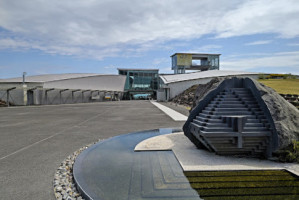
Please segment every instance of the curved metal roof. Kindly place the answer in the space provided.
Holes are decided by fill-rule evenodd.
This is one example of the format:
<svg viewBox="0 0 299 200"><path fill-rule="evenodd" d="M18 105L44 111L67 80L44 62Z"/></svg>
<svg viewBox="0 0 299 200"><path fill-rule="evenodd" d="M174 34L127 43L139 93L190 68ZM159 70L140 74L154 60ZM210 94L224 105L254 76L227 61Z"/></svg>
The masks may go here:
<svg viewBox="0 0 299 200"><path fill-rule="evenodd" d="M96 76L107 76L107 74L103 74L87 73L69 73L65 74L48 74L42 75L26 76L25 78L25 82L34 82L41 83L54 81L70 79L87 77ZM18 77L16 78L0 79L0 82L12 82L14 83L23 81L22 77ZM117 75L111 75L114 76L119 76Z"/></svg>
<svg viewBox="0 0 299 200"><path fill-rule="evenodd" d="M257 75L260 73L251 72L237 71L233 71L215 70L211 70L202 72L197 72L182 74L160 74L160 78L163 80L164 84L168 84L169 83L185 81L198 79L207 78L219 77L228 76L247 75Z"/></svg>

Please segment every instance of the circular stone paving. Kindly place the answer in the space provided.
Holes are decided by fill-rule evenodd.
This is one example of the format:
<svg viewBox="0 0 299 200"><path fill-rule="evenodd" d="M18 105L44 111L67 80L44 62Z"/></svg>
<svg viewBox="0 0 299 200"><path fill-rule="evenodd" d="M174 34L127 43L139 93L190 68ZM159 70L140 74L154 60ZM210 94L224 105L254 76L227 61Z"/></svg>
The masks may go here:
<svg viewBox="0 0 299 200"><path fill-rule="evenodd" d="M77 158L73 168L73 176L76 183L76 187L85 199L114 200L155 200L159 199L168 200L194 200L203 199L207 200L230 199L239 200L243 199L278 200L284 199L297 200L299 196L299 176L289 172L285 167L289 165L289 169L297 169L298 165L294 164L281 164L286 166L274 167L270 167L277 164L273 162L254 159L252 160L218 156L203 150L194 149L194 146L187 145L188 140L184 142L185 138L182 134L180 129L159 129L122 135L98 142L82 152ZM192 157L192 160L200 160L198 164L202 170L182 170L193 151L198 157ZM234 163L237 159L240 165L247 165L234 171ZM268 167L259 169L250 165L256 165L256 162L260 166L266 163ZM226 166L216 161L223 159L226 160ZM183 154L180 153L177 148L182 149Z"/></svg>
<svg viewBox="0 0 299 200"><path fill-rule="evenodd" d="M192 189L188 180L184 174L182 169L172 151L156 151L134 152L135 145L148 138L164 134L167 134L182 131L179 129L159 129L134 133L114 137L100 142L92 146L83 152L78 156L74 165L74 177L77 187L85 199L102 199L106 200L139 199L200 199L198 193Z"/></svg>

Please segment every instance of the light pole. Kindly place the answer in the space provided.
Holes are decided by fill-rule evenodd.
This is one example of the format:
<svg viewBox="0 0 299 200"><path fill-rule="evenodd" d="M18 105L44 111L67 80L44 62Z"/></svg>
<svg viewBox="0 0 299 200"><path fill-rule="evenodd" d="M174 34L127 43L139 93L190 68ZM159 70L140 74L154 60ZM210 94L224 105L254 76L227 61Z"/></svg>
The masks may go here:
<svg viewBox="0 0 299 200"><path fill-rule="evenodd" d="M23 85L25 85L25 76L28 74L25 72L23 72Z"/></svg>

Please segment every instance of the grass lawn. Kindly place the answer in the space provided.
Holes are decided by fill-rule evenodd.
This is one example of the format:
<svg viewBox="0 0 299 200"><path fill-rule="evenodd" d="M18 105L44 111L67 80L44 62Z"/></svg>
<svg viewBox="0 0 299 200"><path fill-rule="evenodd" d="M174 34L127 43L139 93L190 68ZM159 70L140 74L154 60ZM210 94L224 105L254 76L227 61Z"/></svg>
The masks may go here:
<svg viewBox="0 0 299 200"><path fill-rule="evenodd" d="M299 95L299 79L262 79L257 81L264 84L267 86L272 88L277 92L281 94L295 94Z"/></svg>

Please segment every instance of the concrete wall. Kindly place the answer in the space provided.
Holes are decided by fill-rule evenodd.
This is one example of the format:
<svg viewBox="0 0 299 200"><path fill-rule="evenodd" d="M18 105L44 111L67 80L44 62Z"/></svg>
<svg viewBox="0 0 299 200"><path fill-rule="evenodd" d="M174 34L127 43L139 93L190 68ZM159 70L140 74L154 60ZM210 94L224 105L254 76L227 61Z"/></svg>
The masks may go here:
<svg viewBox="0 0 299 200"><path fill-rule="evenodd" d="M161 89L157 90L157 100L160 101L166 101L166 91L164 91L168 88L159 88Z"/></svg>
<svg viewBox="0 0 299 200"><path fill-rule="evenodd" d="M9 91L9 102L15 105L24 105L24 100L23 89L17 89ZM2 100L6 102L7 100L7 95L6 91L0 90L0 100Z"/></svg>
<svg viewBox="0 0 299 200"><path fill-rule="evenodd" d="M24 102L24 89L16 89L9 92L9 102L15 105L44 105L68 104L77 103L81 103L100 102L105 101L118 100L122 98L123 93L119 92L109 92L87 91L83 93L80 91L73 92L72 96L72 90L63 91L60 96L60 90L58 89L48 91L46 96L46 89L36 89L31 92L27 91L28 103ZM7 96L6 91L0 90L0 99L6 102ZM112 97L112 99L105 99L105 93Z"/></svg>
<svg viewBox="0 0 299 200"><path fill-rule="evenodd" d="M205 84L209 82L212 78L203 78L199 79L177 82L170 83L166 85L165 86L170 89L168 91L167 98L166 95L166 90L160 90L160 94L157 93L157 101L167 101L173 98L187 89L194 85L201 84ZM229 77L250 77L254 79L258 79L258 75L241 75L239 76L226 76ZM161 93L164 92L164 94ZM166 99L164 98L166 97Z"/></svg>

